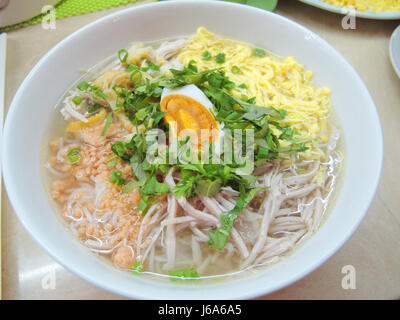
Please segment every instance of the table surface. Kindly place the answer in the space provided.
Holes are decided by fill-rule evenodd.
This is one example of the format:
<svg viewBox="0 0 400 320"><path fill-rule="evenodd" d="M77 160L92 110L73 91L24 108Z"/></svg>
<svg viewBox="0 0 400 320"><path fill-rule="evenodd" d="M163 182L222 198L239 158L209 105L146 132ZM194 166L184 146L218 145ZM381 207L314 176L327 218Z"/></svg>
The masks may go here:
<svg viewBox="0 0 400 320"><path fill-rule="evenodd" d="M356 19L356 29L342 29L342 16L317 9L294 0L279 1L276 12L297 22L317 33L338 49L355 68L367 86L376 104L383 128L385 151L382 175L377 193L365 218L357 230L345 245L325 263L313 272L295 283L281 290L258 299L398 299L400 295L400 172L398 164L400 157L400 145L397 140L400 135L400 81L391 67L388 48L390 36L400 21L379 21ZM4 299L122 299L124 298L103 290L79 278L59 265L40 248L22 226L13 211L5 192L3 190L2 254L2 294ZM56 30L43 30L40 25L32 26L14 31L8 33L6 92L6 109L10 104L13 96L26 75L41 57L57 43L77 29L98 18L120 9L119 7L79 16L58 20ZM342 289L342 268L347 265L354 266L356 273L356 289ZM43 289L42 284L50 274L55 276L57 286Z"/></svg>

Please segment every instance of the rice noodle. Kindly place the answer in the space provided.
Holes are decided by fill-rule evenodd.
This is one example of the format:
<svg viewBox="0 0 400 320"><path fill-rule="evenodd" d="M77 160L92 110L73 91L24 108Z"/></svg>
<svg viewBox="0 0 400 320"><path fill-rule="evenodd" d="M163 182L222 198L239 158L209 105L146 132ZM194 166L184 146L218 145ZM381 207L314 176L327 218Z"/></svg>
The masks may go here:
<svg viewBox="0 0 400 320"><path fill-rule="evenodd" d="M167 237L166 242L167 240L166 248L167 258L167 262L164 267L166 270L174 268L175 258L176 243L175 236L175 225L172 223L168 223L167 228ZM175 217L176 216L177 206L176 200L174 196L170 195L169 197L168 195L168 216L167 221L171 222Z"/></svg>
<svg viewBox="0 0 400 320"><path fill-rule="evenodd" d="M63 173L62 173L56 170L47 162L45 165L46 168L54 175L60 178L65 177L68 175Z"/></svg>
<svg viewBox="0 0 400 320"><path fill-rule="evenodd" d="M218 225L219 223L218 219L217 219L213 216L207 213L205 213L196 209L188 202L186 198L182 197L181 197L177 199L177 200L179 204L187 214L195 218L211 224L214 225ZM168 174L165 179L165 181L168 185L172 193L174 191L175 183L172 175L173 171L173 167Z"/></svg>
<svg viewBox="0 0 400 320"><path fill-rule="evenodd" d="M261 225L258 239L255 244L249 256L243 263L240 267L244 268L248 267L256 258L256 257L262 249L264 245L267 238L268 231L269 225L274 216L275 211L279 208L281 200L281 195L278 189L282 176L279 174L275 175L272 181L272 185L268 195L264 201L260 209L260 212L263 212L263 219Z"/></svg>

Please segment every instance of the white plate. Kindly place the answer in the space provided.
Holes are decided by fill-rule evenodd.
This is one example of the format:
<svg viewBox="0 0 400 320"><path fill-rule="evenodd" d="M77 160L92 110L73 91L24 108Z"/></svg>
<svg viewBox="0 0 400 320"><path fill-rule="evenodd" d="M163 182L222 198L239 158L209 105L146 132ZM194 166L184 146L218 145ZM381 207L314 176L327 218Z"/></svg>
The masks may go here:
<svg viewBox="0 0 400 320"><path fill-rule="evenodd" d="M356 16L362 18L381 20L393 20L400 19L400 12L385 11L383 12L363 12L356 10L355 13ZM340 7L318 0L299 0L299 1L328 11L341 14L349 14L349 9L344 7Z"/></svg>
<svg viewBox="0 0 400 320"><path fill-rule="evenodd" d="M399 77L400 79L400 24L395 30L392 35L390 41L389 49L390 57L393 67L395 71Z"/></svg>
<svg viewBox="0 0 400 320"><path fill-rule="evenodd" d="M372 98L362 81L350 64L331 45L309 30L279 15L252 7L227 2L205 1L170 1L147 4L116 12L87 25L75 32L59 43L43 57L27 76L15 95L8 113L4 130L3 157L4 181L12 205L21 222L37 242L58 262L87 281L118 294L136 298L173 299L228 299L249 298L268 293L293 283L319 266L341 247L358 226L369 207L378 185L382 163L383 147L380 123ZM267 49L281 56L294 56L309 69L315 71L315 83L332 88L332 102L343 129L346 161L343 171L343 185L327 220L316 234L286 260L255 275L218 283L175 283L151 280L118 270L100 260L70 235L61 224L57 213L53 211L45 191L41 173L41 149L48 117L59 99L81 75L79 70L86 69L134 41L148 41L193 34L201 24L222 36L245 41Z"/></svg>
<svg viewBox="0 0 400 320"><path fill-rule="evenodd" d="M22 0L10 0L7 5L0 10L0 28L18 23L25 21L42 13L42 9L45 5L53 3L57 1L41 0L28 0L30 1Z"/></svg>

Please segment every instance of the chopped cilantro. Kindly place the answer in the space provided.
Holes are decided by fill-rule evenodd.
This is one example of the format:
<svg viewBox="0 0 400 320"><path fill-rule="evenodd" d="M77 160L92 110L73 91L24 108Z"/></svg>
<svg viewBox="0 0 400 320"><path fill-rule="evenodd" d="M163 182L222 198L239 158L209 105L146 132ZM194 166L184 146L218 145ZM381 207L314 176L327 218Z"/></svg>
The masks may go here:
<svg viewBox="0 0 400 320"><path fill-rule="evenodd" d="M119 170L113 170L111 173L110 182L117 185L117 186L121 186L127 184L128 181L122 178L122 172Z"/></svg>

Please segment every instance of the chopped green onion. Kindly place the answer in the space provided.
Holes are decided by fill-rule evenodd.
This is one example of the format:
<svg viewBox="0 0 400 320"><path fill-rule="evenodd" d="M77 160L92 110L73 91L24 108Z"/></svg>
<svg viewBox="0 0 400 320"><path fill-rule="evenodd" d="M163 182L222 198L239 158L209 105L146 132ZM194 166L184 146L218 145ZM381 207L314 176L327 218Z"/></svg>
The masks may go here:
<svg viewBox="0 0 400 320"><path fill-rule="evenodd" d="M238 87L243 89L247 89L247 85L244 83L243 83L238 86Z"/></svg>
<svg viewBox="0 0 400 320"><path fill-rule="evenodd" d="M101 134L101 136L104 136L110 125L112 120L112 112L109 112L107 116L105 125Z"/></svg>
<svg viewBox="0 0 400 320"><path fill-rule="evenodd" d="M80 148L72 148L67 154L68 161L72 164L79 162L81 158L80 159L79 151L80 153Z"/></svg>
<svg viewBox="0 0 400 320"><path fill-rule="evenodd" d="M94 90L94 95L104 99L107 99L107 97L104 92L99 89L95 87L93 88Z"/></svg>
<svg viewBox="0 0 400 320"><path fill-rule="evenodd" d="M106 99L107 97L100 89L95 86L90 84L85 81L81 81L77 86L77 87L80 91L84 91L88 89L96 96L102 98Z"/></svg>
<svg viewBox="0 0 400 320"><path fill-rule="evenodd" d="M149 60L147 59L145 59L145 60L147 64L149 69L154 71L158 71L160 70L160 66L155 64ZM148 70L144 70L142 71L146 71ZM144 69L146 68L141 68Z"/></svg>
<svg viewBox="0 0 400 320"><path fill-rule="evenodd" d="M143 264L137 263L135 263L132 268L132 270L131 268L133 274L138 274L142 272L143 270Z"/></svg>
<svg viewBox="0 0 400 320"><path fill-rule="evenodd" d="M240 68L237 66L233 66L231 69L232 73L237 74L241 73L240 72Z"/></svg>
<svg viewBox="0 0 400 320"><path fill-rule="evenodd" d="M83 99L79 96L75 96L72 100L72 101L75 105L79 105L82 101Z"/></svg>
<svg viewBox="0 0 400 320"><path fill-rule="evenodd" d="M215 57L215 61L220 64L224 63L225 61L225 53L220 53Z"/></svg>
<svg viewBox="0 0 400 320"><path fill-rule="evenodd" d="M134 71L132 70L137 70L138 68L139 67L133 64L128 64L127 68L126 69L127 72Z"/></svg>
<svg viewBox="0 0 400 320"><path fill-rule="evenodd" d="M207 61L211 59L212 57L211 53L209 51L205 51L202 53L202 57L204 60L208 60Z"/></svg>
<svg viewBox="0 0 400 320"><path fill-rule="evenodd" d="M260 57L262 57L266 55L266 53L263 49L255 48L253 52L254 55Z"/></svg>
<svg viewBox="0 0 400 320"><path fill-rule="evenodd" d="M77 86L77 87L80 91L84 91L88 89L90 86L90 84L85 81L80 82Z"/></svg>
<svg viewBox="0 0 400 320"><path fill-rule="evenodd" d="M122 49L118 51L118 55L119 59L121 62L121 63L125 63L127 60L128 55L128 51L126 49Z"/></svg>
<svg viewBox="0 0 400 320"><path fill-rule="evenodd" d="M197 271L193 268L186 268L188 269L170 270L169 269L168 274L171 278L170 279L171 281L188 280L199 280L200 277Z"/></svg>

